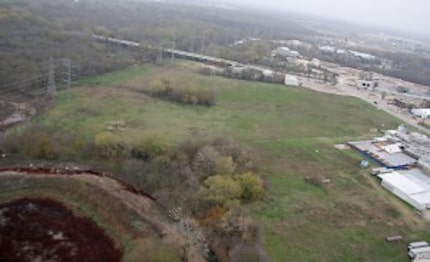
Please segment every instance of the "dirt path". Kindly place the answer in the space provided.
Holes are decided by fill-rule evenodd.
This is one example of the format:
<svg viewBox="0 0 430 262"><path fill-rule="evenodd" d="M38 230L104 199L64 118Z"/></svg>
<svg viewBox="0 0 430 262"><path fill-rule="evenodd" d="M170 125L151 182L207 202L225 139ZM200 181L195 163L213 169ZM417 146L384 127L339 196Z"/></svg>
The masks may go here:
<svg viewBox="0 0 430 262"><path fill-rule="evenodd" d="M36 109L31 107L27 104L23 103L8 102L0 100L0 129L6 128L13 125L24 121L30 117L35 115L36 113Z"/></svg>
<svg viewBox="0 0 430 262"><path fill-rule="evenodd" d="M205 261L200 251L194 247L192 240L183 235L176 225L170 222L166 216L157 206L158 204L151 196L137 190L132 186L108 176L82 171L74 173L70 171L64 172L55 169L52 173L45 170L30 170L16 169L14 170L0 170L0 176L23 176L35 178L52 177L57 177L73 179L83 181L101 189L108 193L116 199L124 204L124 206L134 211L140 216L142 220L146 222L152 226L163 240L187 250L187 261L197 261L195 262Z"/></svg>

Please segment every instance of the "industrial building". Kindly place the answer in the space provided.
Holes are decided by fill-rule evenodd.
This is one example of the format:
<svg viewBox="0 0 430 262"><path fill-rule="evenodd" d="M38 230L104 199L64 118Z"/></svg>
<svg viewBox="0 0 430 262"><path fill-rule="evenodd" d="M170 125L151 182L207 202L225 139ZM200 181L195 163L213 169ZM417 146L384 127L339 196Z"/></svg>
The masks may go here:
<svg viewBox="0 0 430 262"><path fill-rule="evenodd" d="M336 52L336 48L332 46L320 46L318 49L323 52L326 53L334 54Z"/></svg>
<svg viewBox="0 0 430 262"><path fill-rule="evenodd" d="M369 140L347 143L353 148L357 150L363 155L372 159L383 167L372 169L372 174L378 176L381 180L381 186L388 190L418 210L423 211L430 211L430 140L427 136L414 132L410 132L405 126L401 126L396 130L388 130L383 137L378 137L372 140Z"/></svg>
<svg viewBox="0 0 430 262"><path fill-rule="evenodd" d="M378 176L381 180L381 185L388 190L418 210L430 209L430 177L424 174L418 169L413 169L409 170L401 171L396 171L389 173L379 174Z"/></svg>
<svg viewBox="0 0 430 262"><path fill-rule="evenodd" d="M300 86L300 82L297 77L290 75L286 74L288 75L285 75L285 79L284 81L285 85L290 86Z"/></svg>
<svg viewBox="0 0 430 262"><path fill-rule="evenodd" d="M347 51L351 56L365 60L374 60L377 58L374 56L369 54L356 51L350 50Z"/></svg>
<svg viewBox="0 0 430 262"><path fill-rule="evenodd" d="M387 168L395 169L397 170L406 169L410 166L415 164L417 160L403 152L403 148L402 144L389 141L382 138L355 142L348 142L349 145L360 152L362 154L370 158L379 164Z"/></svg>
<svg viewBox="0 0 430 262"><path fill-rule="evenodd" d="M272 51L272 56L279 56L289 58L298 58L301 56L299 52L291 49L287 47L279 47Z"/></svg>
<svg viewBox="0 0 430 262"><path fill-rule="evenodd" d="M418 117L424 119L429 119L430 117L430 108L414 108L416 109L412 109L411 112L415 117Z"/></svg>

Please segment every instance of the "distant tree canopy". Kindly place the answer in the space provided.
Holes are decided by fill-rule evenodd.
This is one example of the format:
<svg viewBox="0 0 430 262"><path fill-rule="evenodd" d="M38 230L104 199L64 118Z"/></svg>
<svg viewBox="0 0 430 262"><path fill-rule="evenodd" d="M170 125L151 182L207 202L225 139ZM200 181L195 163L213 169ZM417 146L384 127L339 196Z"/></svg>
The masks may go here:
<svg viewBox="0 0 430 262"><path fill-rule="evenodd" d="M155 60L154 52L149 47L175 47L183 50L207 53L221 46L228 46L236 40L254 35L257 30L260 37L269 37L275 34L279 37L305 33L309 31L293 21L275 21L271 19L254 20L253 14L188 5L158 3L141 1L104 1L90 0L77 2L66 0L53 1L49 0L16 0L18 1L7 0L0 2L0 30L1 34L0 47L0 84L10 83L19 80L47 74L49 58L59 59L66 57L72 59L77 76L98 74L115 70L137 63ZM140 42L143 46L138 52L94 42L91 35L93 33ZM268 51L267 47L256 44L254 49ZM255 60L257 52L249 52L248 56ZM191 103L194 97L189 97Z"/></svg>
<svg viewBox="0 0 430 262"><path fill-rule="evenodd" d="M48 70L48 61L51 56L56 60L66 57L72 59L76 76L88 76L118 70L137 63L156 61L158 46L208 54L248 63L256 63L276 67L269 58L271 50L277 46L266 40L281 39L302 39L310 36L314 37L320 35L289 18L248 11L219 9L193 5L129 0L119 1L109 0L105 1L91 0L77 2L66 0L53 1L49 0L9 0L0 2L0 30L1 34L0 45L0 84L3 85L40 76L46 77ZM380 57L372 62L324 54L316 46L312 48L296 47L297 51L306 56L362 69L367 69L420 84L430 85L430 59L412 54L370 50L359 50ZM91 37L92 33L139 42L143 47L134 50L96 42ZM284 63L280 65L284 69L301 72L307 70ZM264 41L246 41L240 45L233 45L237 40L254 38L254 36ZM391 68L380 67L383 59L393 62ZM327 81L336 84L336 76L326 75ZM190 104L196 99L192 95L186 98ZM57 71L61 71L61 63L57 63Z"/></svg>

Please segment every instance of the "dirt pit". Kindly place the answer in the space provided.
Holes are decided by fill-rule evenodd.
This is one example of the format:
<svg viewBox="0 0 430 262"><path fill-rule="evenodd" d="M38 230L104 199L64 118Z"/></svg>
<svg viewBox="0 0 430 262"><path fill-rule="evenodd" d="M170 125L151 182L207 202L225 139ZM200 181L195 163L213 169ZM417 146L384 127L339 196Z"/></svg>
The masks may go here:
<svg viewBox="0 0 430 262"><path fill-rule="evenodd" d="M81 217L77 217L63 205L50 199L21 199L0 205L0 261L86 261L90 262L94 261L120 261L122 256L122 252L115 247L113 241L90 219Z"/></svg>

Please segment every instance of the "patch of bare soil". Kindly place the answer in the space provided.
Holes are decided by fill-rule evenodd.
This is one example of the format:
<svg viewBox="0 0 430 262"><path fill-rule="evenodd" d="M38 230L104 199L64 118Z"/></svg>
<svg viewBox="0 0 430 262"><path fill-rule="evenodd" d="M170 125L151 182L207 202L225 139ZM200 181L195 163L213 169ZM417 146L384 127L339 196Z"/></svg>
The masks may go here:
<svg viewBox="0 0 430 262"><path fill-rule="evenodd" d="M154 233L161 237L165 243L171 244L182 250L186 250L183 255L187 261L192 261L199 262L204 261L199 245L193 242L193 238L189 236L189 232L185 232L181 231L178 225L170 223L165 214L164 208L157 202L155 198L148 194L139 190L128 184L111 176L88 170L71 169L69 168L65 169L27 168L8 168L6 169L0 169L0 176L30 176L35 178L40 177L67 177L70 179L77 179L83 181L101 189L108 193L122 203L124 207L134 211L138 214L140 218L148 224ZM107 261L105 260L88 260L84 259L78 261Z"/></svg>
<svg viewBox="0 0 430 262"><path fill-rule="evenodd" d="M0 100L0 130L5 129L13 125L24 121L30 117L35 115L37 111L36 108L26 103L22 103L8 102Z"/></svg>
<svg viewBox="0 0 430 262"><path fill-rule="evenodd" d="M63 205L50 199L22 199L0 205L0 261L113 261L120 261L122 256L122 252L115 248L113 241L90 219L81 217L77 217Z"/></svg>

